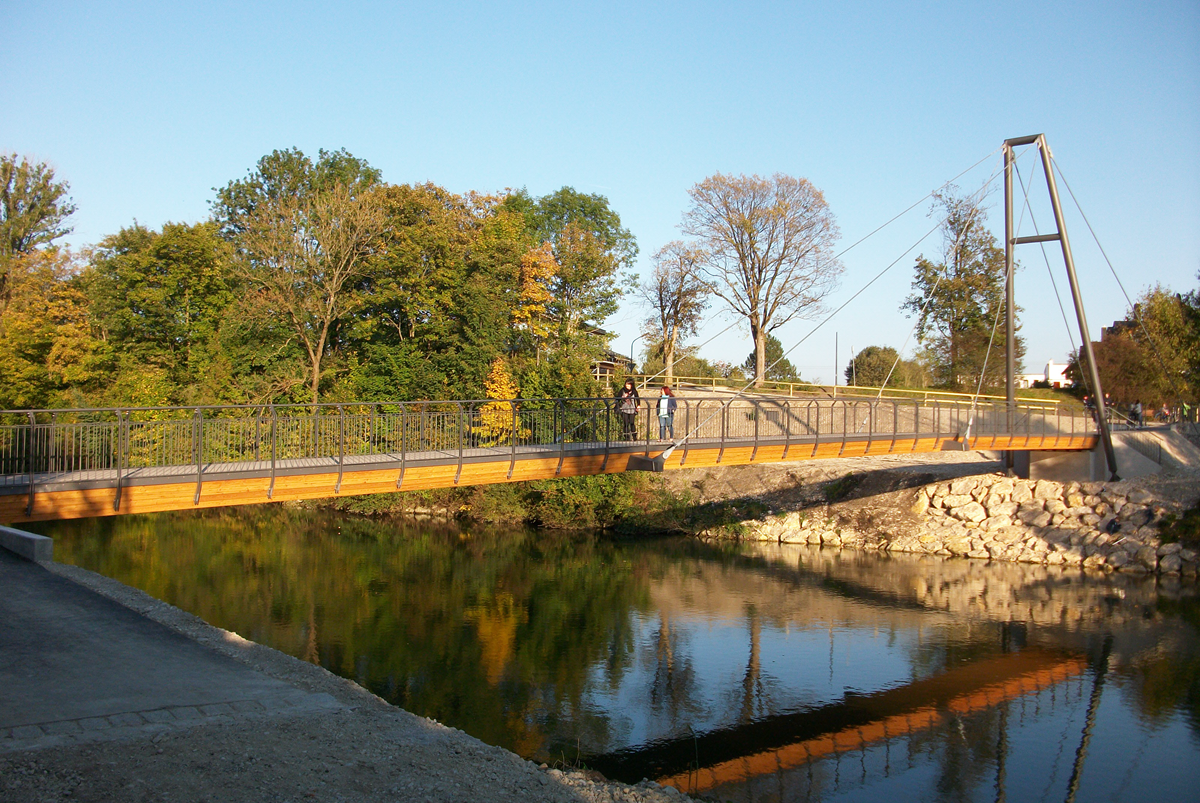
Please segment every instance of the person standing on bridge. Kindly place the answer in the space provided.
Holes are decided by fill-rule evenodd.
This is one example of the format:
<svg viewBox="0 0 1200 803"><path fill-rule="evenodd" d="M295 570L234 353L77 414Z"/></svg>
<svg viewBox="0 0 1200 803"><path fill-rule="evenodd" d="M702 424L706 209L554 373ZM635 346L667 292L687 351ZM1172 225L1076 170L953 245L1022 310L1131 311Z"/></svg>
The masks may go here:
<svg viewBox="0 0 1200 803"><path fill-rule="evenodd" d="M640 398L634 383L633 379L626 379L623 389L618 393L618 410L622 424L622 439L627 440L636 440L637 418L638 408L640 404Z"/></svg>
<svg viewBox="0 0 1200 803"><path fill-rule="evenodd" d="M674 437L673 428L673 420L677 405L677 401L669 386L663 385L657 405L657 412L660 429L659 440L665 439L668 435L673 441Z"/></svg>

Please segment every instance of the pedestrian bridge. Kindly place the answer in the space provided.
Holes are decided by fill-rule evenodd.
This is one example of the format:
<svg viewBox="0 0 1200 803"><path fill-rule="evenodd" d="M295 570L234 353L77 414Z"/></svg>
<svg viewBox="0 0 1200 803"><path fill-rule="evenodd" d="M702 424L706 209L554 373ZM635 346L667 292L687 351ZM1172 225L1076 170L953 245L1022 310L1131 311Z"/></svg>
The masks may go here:
<svg viewBox="0 0 1200 803"><path fill-rule="evenodd" d="M652 401L642 401L633 434L627 437L613 399L542 399L292 405L0 411L0 523L63 519L487 484L652 469L657 470L953 450L1090 450L1099 442L1095 423L1083 409L1029 401L1015 404L921 399L885 399L694 396L678 399L674 440L661 440Z"/></svg>

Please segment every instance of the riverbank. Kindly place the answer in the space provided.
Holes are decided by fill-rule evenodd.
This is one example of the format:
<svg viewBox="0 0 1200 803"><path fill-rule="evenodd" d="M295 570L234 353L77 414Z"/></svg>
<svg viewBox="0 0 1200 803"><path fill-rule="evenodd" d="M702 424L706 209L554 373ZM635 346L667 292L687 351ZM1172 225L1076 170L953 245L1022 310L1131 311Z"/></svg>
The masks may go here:
<svg viewBox="0 0 1200 803"><path fill-rule="evenodd" d="M675 790L647 782L634 786L607 782L591 774L534 764L439 723L410 714L322 668L246 640L128 586L77 567L60 564L36 565L5 557L6 594L11 606L39 582L79 599L48 621L69 631L98 610L100 619L113 615L109 600L137 615L111 627L100 622L105 647L65 666L56 658L64 648L80 649L77 635L21 633L29 654L21 657L22 699L5 703L6 714L21 718L18 706L35 706L17 727L0 728L0 798L8 803L56 801L174 801L195 802L461 800L665 803L687 799ZM232 683L271 688L271 696L198 705L168 705L175 694L186 702L211 672L226 672ZM200 659L185 656L198 643L216 664L191 672L164 668L156 654L184 655L183 664ZM126 701L128 710L103 716L76 716L102 696ZM160 700L147 702L138 691L139 672L163 682L160 671L168 673ZM87 689L86 699L67 699L63 689ZM132 625L143 632L140 640L126 644ZM288 695L305 700L304 705L278 703ZM106 667L109 655L129 666ZM64 711L53 713L56 694ZM24 687L54 684L41 692Z"/></svg>
<svg viewBox="0 0 1200 803"><path fill-rule="evenodd" d="M733 524L713 527L699 533L705 537L811 544L843 549L925 554L1179 577L1193 581L1200 573L1200 544L1171 525L1184 519L1200 502L1200 470L1183 466L1161 474L1116 482L1065 483L1013 479L983 463L943 464L931 462L924 465L846 472L838 476L812 469L808 475L792 472L792 487L772 485L772 475L762 476L763 490L755 495L741 494L725 504L754 511ZM701 476L696 482L703 488L719 478ZM738 483L750 485L757 478L741 476Z"/></svg>

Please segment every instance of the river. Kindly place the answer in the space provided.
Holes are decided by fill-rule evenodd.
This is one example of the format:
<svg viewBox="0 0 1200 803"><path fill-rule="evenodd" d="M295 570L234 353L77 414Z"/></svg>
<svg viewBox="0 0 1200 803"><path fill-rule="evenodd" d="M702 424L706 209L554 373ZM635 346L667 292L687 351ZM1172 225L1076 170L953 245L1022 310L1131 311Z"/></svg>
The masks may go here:
<svg viewBox="0 0 1200 803"><path fill-rule="evenodd" d="M1044 567L833 551L798 545L707 543L686 539L609 540L601 536L367 519L279 506L64 522L30 527L55 538L55 557L122 581L242 636L327 668L395 704L541 762L594 768L618 780L658 779L709 799L739 801L1009 800L1200 800L1200 598L1194 585L1125 576L1088 576Z"/></svg>

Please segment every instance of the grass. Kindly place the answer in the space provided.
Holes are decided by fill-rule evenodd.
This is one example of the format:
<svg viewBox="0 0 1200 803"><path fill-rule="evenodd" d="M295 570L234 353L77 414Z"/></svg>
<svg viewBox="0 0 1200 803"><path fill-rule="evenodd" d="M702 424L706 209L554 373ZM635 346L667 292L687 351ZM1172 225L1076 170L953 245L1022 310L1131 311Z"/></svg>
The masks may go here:
<svg viewBox="0 0 1200 803"><path fill-rule="evenodd" d="M833 503L846 499L862 482L865 477L861 474L851 472L839 479L828 483L824 488L824 492L825 498L828 503Z"/></svg>

